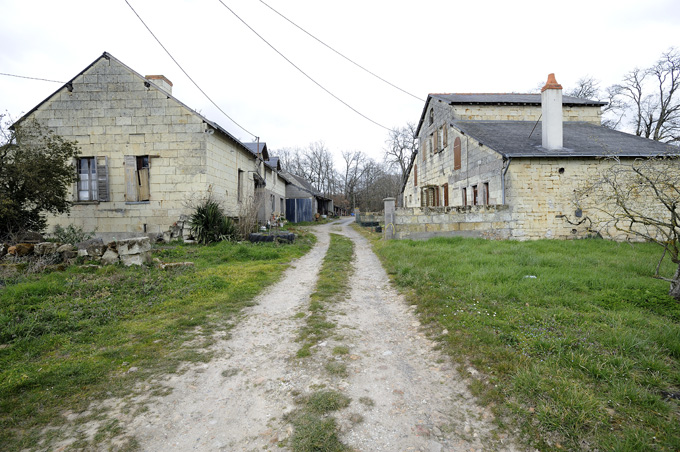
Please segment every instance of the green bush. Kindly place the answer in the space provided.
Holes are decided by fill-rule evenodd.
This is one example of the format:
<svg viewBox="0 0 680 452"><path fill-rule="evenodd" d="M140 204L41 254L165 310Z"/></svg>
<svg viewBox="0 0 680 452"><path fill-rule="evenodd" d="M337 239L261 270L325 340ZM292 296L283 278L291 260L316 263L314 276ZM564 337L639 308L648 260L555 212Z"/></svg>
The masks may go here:
<svg viewBox="0 0 680 452"><path fill-rule="evenodd" d="M85 232L82 227L70 224L65 228L59 225L54 226L53 239L60 243L75 244L94 238L94 232Z"/></svg>
<svg viewBox="0 0 680 452"><path fill-rule="evenodd" d="M237 233L235 224L230 218L225 216L218 202L208 199L197 206L189 219L192 233L198 242L205 244L227 240L231 241L236 239Z"/></svg>

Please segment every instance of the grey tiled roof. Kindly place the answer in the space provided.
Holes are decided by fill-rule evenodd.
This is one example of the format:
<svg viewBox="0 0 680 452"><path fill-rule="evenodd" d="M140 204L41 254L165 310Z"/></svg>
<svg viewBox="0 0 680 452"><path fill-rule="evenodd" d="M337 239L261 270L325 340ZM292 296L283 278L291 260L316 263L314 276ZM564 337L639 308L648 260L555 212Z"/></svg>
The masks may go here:
<svg viewBox="0 0 680 452"><path fill-rule="evenodd" d="M486 146L507 157L599 157L612 156L645 157L669 153L679 155L680 148L641 137L585 122L563 122L563 149L550 151L542 147L542 128L540 122L526 121L451 121L452 126Z"/></svg>
<svg viewBox="0 0 680 452"><path fill-rule="evenodd" d="M450 93L448 94L430 94L431 97L444 101L450 104L504 104L527 105L532 105L541 106L541 94L498 93ZM589 99L578 98L570 96L563 96L562 101L563 105L571 106L576 105L599 106L607 105L608 103Z"/></svg>

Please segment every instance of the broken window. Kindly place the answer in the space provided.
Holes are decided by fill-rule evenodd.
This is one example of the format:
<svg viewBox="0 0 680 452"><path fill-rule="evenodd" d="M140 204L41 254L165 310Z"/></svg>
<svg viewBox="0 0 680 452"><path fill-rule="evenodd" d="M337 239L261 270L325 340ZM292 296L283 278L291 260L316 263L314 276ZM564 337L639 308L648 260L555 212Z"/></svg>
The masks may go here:
<svg viewBox="0 0 680 452"><path fill-rule="evenodd" d="M108 192L108 161L107 157L85 157L77 159L77 170L78 176L76 201L109 201Z"/></svg>
<svg viewBox="0 0 680 452"><path fill-rule="evenodd" d="M434 121L434 115L433 108L431 108L429 114L429 125L432 125Z"/></svg>
<svg viewBox="0 0 680 452"><path fill-rule="evenodd" d="M461 141L459 137L456 137L454 141L454 170L462 169L461 168Z"/></svg>
<svg viewBox="0 0 680 452"><path fill-rule="evenodd" d="M126 202L142 202L150 200L149 171L149 156L131 156L127 155L124 157L126 192Z"/></svg>
<svg viewBox="0 0 680 452"><path fill-rule="evenodd" d="M473 185L472 188L472 205L478 205L479 203L479 198L478 187L477 185Z"/></svg>
<svg viewBox="0 0 680 452"><path fill-rule="evenodd" d="M490 183L487 182L483 183L483 191L482 195L483 199L483 204L485 205L489 205L489 184Z"/></svg>
<svg viewBox="0 0 680 452"><path fill-rule="evenodd" d="M446 125L442 126L442 136L443 134L442 143L442 148L446 148L448 145L448 127L449 126Z"/></svg>
<svg viewBox="0 0 680 452"><path fill-rule="evenodd" d="M462 200L462 204L463 206L467 206L467 190L464 186L461 190Z"/></svg>

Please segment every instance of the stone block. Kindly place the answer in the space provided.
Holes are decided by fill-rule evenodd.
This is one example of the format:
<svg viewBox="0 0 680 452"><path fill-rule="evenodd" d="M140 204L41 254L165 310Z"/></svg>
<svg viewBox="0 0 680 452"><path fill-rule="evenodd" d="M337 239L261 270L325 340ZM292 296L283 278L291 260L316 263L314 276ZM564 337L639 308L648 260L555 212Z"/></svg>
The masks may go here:
<svg viewBox="0 0 680 452"><path fill-rule="evenodd" d="M151 262L151 243L149 237L138 237L129 239L116 241L116 245L119 256L122 263L127 266L134 265L140 265Z"/></svg>

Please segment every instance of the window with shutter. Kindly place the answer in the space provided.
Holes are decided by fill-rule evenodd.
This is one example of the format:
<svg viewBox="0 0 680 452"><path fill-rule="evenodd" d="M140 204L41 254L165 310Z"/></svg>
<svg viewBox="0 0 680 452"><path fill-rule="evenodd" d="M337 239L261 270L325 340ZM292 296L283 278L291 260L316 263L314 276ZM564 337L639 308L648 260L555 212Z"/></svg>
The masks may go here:
<svg viewBox="0 0 680 452"><path fill-rule="evenodd" d="M424 162L426 161L427 151L426 140L423 139L421 143L421 147L422 161Z"/></svg>
<svg viewBox="0 0 680 452"><path fill-rule="evenodd" d="M446 125L444 125L442 129L443 136L443 140L442 147L445 148L448 146L448 126Z"/></svg>
<svg viewBox="0 0 680 452"><path fill-rule="evenodd" d="M78 159L77 164L78 177L77 188L77 201L94 201L98 200L97 191L98 182L96 161L95 157L84 157Z"/></svg>
<svg viewBox="0 0 680 452"><path fill-rule="evenodd" d="M417 186L418 184L418 173L417 171L418 169L416 164L414 164L414 186Z"/></svg>
<svg viewBox="0 0 680 452"><path fill-rule="evenodd" d="M149 169L149 156L134 156L126 155L124 158L126 191L125 196L126 202L142 202L150 200Z"/></svg>
<svg viewBox="0 0 680 452"><path fill-rule="evenodd" d="M485 205L489 205L489 184L490 183L486 182L484 183L483 184L483 191L482 196L484 206Z"/></svg>
<svg viewBox="0 0 680 452"><path fill-rule="evenodd" d="M443 206L447 207L448 205L449 207L449 198L448 187L448 183L446 183L442 186L443 196Z"/></svg>
<svg viewBox="0 0 680 452"><path fill-rule="evenodd" d="M434 154L438 152L437 133L436 129L435 131L431 136L432 146L432 150L433 154Z"/></svg>
<svg viewBox="0 0 680 452"><path fill-rule="evenodd" d="M461 141L459 137L456 137L454 141L454 170L457 170L461 169Z"/></svg>
<svg viewBox="0 0 680 452"><path fill-rule="evenodd" d="M478 205L479 203L479 196L478 187L477 185L473 185L472 188L472 205Z"/></svg>

